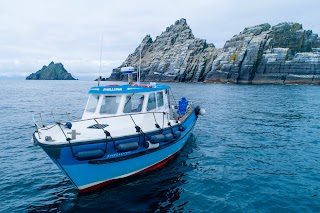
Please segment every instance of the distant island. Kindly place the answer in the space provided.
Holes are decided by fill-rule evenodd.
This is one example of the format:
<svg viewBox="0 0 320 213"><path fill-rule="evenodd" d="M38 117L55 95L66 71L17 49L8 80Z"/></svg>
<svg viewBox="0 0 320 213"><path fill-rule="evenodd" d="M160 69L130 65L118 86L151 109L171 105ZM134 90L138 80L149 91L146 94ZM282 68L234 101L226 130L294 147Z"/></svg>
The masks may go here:
<svg viewBox="0 0 320 213"><path fill-rule="evenodd" d="M141 81L167 81L190 82L212 82L254 84L320 84L320 38L310 30L304 30L301 24L288 22L282 23L272 26L267 23L246 28L226 42L223 48L215 48L214 44L208 43L203 39L195 38L185 19L180 19L173 24L154 40L148 35L143 39L141 44L127 58L120 66L114 69L110 77L105 79L112 81L126 81L126 76L122 75L120 71L121 67L128 65L138 67L140 54L140 47L142 44L141 65Z"/></svg>
<svg viewBox="0 0 320 213"><path fill-rule="evenodd" d="M27 80L78 80L74 78L73 78L71 74L67 72L67 71L62 64L63 63L54 63L53 61L47 66L43 66L41 70L40 70L35 73L30 74L26 79Z"/></svg>
<svg viewBox="0 0 320 213"><path fill-rule="evenodd" d="M103 81L108 81L108 78L102 78L102 76L100 76L100 77L94 80L95 81L100 81L98 80ZM100 79L99 80L99 78L100 78Z"/></svg>

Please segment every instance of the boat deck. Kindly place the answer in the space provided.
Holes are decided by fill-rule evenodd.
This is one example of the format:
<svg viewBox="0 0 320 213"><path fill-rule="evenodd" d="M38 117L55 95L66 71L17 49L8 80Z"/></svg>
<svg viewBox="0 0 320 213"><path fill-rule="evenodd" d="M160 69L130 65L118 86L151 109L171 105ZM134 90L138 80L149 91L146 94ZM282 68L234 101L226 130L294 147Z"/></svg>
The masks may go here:
<svg viewBox="0 0 320 213"><path fill-rule="evenodd" d="M36 139L40 142L44 144L62 144L69 143L66 139L71 138L70 143L74 143L105 139L106 137L105 130L109 132L112 137L114 138L133 135L137 134L135 126L139 126L143 132L149 132L159 130L156 126L157 123L162 129L169 127L168 123L170 122L173 126L176 122L175 120L169 119L169 115L160 112L154 113L143 113L129 114L125 115L91 119L85 120L74 121L70 122L72 124L72 128L70 130L64 122L63 124L57 123L57 124L41 128L38 129L38 134L35 134Z"/></svg>

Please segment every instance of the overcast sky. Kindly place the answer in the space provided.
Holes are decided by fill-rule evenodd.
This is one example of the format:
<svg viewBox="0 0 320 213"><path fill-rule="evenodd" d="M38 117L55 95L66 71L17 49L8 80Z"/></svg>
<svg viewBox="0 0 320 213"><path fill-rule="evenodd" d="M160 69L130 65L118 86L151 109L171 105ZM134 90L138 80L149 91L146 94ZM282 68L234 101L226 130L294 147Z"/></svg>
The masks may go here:
<svg viewBox="0 0 320 213"><path fill-rule="evenodd" d="M0 79L10 77L23 79L31 73L39 70L44 65L48 65L51 61L63 63L66 69L75 77L80 79L92 79L98 77L100 53L101 37L104 36L101 72L102 76L109 76L113 68L119 66L134 49L138 46L145 35L150 34L153 39L168 27L181 18L185 18L196 37L204 39L218 47L222 47L227 40L247 27L268 22L273 25L283 22L298 22L303 24L304 29L311 29L315 33L320 33L320 1L316 0L200 0L163 0L159 1L145 0L118 1L98 0L83 1L79 0L56 0L52 1L38 0L19 1L15 0L0 0Z"/></svg>

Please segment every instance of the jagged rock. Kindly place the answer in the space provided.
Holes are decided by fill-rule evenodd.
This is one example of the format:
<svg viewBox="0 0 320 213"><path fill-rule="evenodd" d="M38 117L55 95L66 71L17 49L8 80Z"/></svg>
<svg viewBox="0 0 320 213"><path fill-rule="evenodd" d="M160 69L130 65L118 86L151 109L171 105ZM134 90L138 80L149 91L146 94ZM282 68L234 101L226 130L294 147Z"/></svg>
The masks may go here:
<svg viewBox="0 0 320 213"><path fill-rule="evenodd" d="M320 84L320 38L310 30L304 30L301 24L297 23L281 23L272 27L267 23L246 28L239 34L234 36L220 49L215 48L213 44L207 44L206 40L195 38L185 19L180 19L154 40L148 34L143 40L133 53L124 61L120 67L114 69L109 80L126 80L124 76L120 73L120 68L127 65L138 67L140 54L140 46L142 47L141 54L141 59L142 81L191 81L245 83L253 83L257 84L266 83L278 84L287 83L299 83Z"/></svg>
<svg viewBox="0 0 320 213"><path fill-rule="evenodd" d="M109 79L105 78L101 78L103 77L101 75L100 77L94 80L95 81L107 81Z"/></svg>
<svg viewBox="0 0 320 213"><path fill-rule="evenodd" d="M47 66L43 66L43 68L35 73L30 74L26 79L27 80L76 80L76 79L72 77L72 75L65 70L64 66L60 63L56 63L56 65L53 61Z"/></svg>
<svg viewBox="0 0 320 213"><path fill-rule="evenodd" d="M167 28L165 32L164 32L153 41L149 34L147 35L133 53L128 56L121 66L113 70L109 80L125 80L125 78L120 72L120 68L127 65L138 67L140 55L140 46L142 47L141 56L141 80L146 81L203 81L206 75L211 70L211 65L218 52L215 48L213 44L209 44L203 39L195 38L185 19L180 19L173 25Z"/></svg>
<svg viewBox="0 0 320 213"><path fill-rule="evenodd" d="M272 27L268 24L259 25L249 28L245 28L245 30L228 41L226 43L220 55L214 61L211 70L205 78L205 82L222 82L245 83L254 83L258 84L265 83L302 83L319 84L320 66L318 49L320 46L320 41L317 34L313 34L310 30L303 30L301 24L295 23L281 23Z"/></svg>
<svg viewBox="0 0 320 213"><path fill-rule="evenodd" d="M248 34L259 35L263 32L269 30L271 28L270 24L266 23L264 24L258 25L251 27L243 29L245 30L240 34Z"/></svg>

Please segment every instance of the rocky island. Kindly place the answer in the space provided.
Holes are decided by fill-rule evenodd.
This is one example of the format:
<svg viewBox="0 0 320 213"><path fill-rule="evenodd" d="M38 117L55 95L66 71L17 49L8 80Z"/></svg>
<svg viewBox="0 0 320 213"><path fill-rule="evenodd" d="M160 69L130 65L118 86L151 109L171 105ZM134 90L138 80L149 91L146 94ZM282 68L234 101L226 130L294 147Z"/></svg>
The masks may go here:
<svg viewBox="0 0 320 213"><path fill-rule="evenodd" d="M26 79L27 80L76 80L78 79L73 78L71 74L67 72L67 71L62 64L63 63L56 63L52 62L47 66L43 66L41 70L40 70L35 73L30 74Z"/></svg>
<svg viewBox="0 0 320 213"><path fill-rule="evenodd" d="M304 30L301 24L297 23L282 23L272 26L268 23L246 28L226 42L223 48L215 48L214 44L208 43L203 39L195 38L185 19L180 19L168 28L159 36L154 40L148 35L143 39L141 44L135 50L119 67L114 69L108 80L127 80L120 72L121 67L128 65L137 67L139 63L140 50L140 46L142 47L141 74L142 81L172 81L213 82L255 84L263 84L267 83L274 84L320 84L320 38L310 30Z"/></svg>

